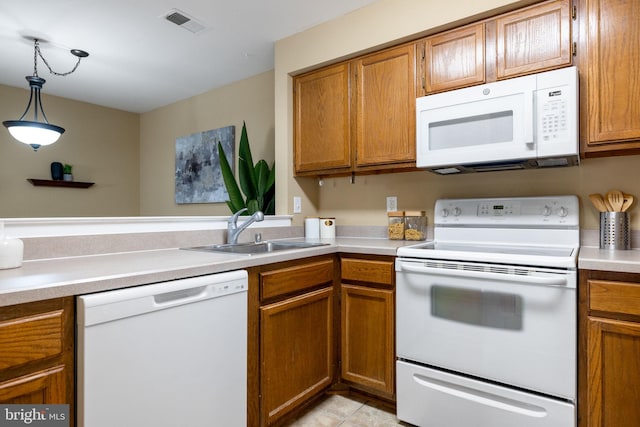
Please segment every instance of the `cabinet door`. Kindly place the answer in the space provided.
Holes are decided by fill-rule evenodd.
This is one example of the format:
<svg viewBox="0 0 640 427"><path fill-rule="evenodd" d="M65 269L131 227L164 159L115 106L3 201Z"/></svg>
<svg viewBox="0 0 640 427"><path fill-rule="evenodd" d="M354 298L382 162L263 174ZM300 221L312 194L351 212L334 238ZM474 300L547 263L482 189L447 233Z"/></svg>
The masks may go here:
<svg viewBox="0 0 640 427"><path fill-rule="evenodd" d="M392 290L384 289L379 289L343 284L341 300L342 319L341 374L343 379L381 393L384 397L392 397L394 393L394 364L395 360L394 339L394 298Z"/></svg>
<svg viewBox="0 0 640 427"><path fill-rule="evenodd" d="M320 392L332 383L334 367L333 308L333 288L327 288L311 292L260 308L261 376L261 417L263 425L270 425Z"/></svg>
<svg viewBox="0 0 640 427"><path fill-rule="evenodd" d="M294 78L294 148L295 172L300 175L309 174L325 171L338 171L342 169L349 170L351 166L349 84L349 63L343 63L316 71Z"/></svg>
<svg viewBox="0 0 640 427"><path fill-rule="evenodd" d="M70 403L65 385L66 377L65 367L62 365L9 380L0 383L0 402L10 404L59 404Z"/></svg>
<svg viewBox="0 0 640 427"><path fill-rule="evenodd" d="M415 115L416 79L415 44L409 44L364 57L355 61L356 87L356 169L379 169L403 167L415 167Z"/></svg>
<svg viewBox="0 0 640 427"><path fill-rule="evenodd" d="M586 88L581 84L581 95L582 119L587 125L581 129L583 137L584 149L587 153L594 153L618 150L635 150L636 154L640 148L640 79L640 2L625 0L584 0L579 8L581 20L581 49L587 49L586 56L579 52L582 80L586 81Z"/></svg>
<svg viewBox="0 0 640 427"><path fill-rule="evenodd" d="M587 363L588 385L587 402L588 406L587 427L635 427L640 425L640 351L640 324L637 323L590 317L588 324L588 354Z"/></svg>
<svg viewBox="0 0 640 427"><path fill-rule="evenodd" d="M496 20L496 29L497 39L496 44L497 78L502 79L544 70L570 65L572 60L571 53L571 27L570 4L569 0L554 0L500 16Z"/></svg>
<svg viewBox="0 0 640 427"><path fill-rule="evenodd" d="M424 57L421 63L423 70L424 94L448 90L484 83L485 79L485 67L484 62L485 50L485 30L484 23L479 23L432 36L424 39Z"/></svg>

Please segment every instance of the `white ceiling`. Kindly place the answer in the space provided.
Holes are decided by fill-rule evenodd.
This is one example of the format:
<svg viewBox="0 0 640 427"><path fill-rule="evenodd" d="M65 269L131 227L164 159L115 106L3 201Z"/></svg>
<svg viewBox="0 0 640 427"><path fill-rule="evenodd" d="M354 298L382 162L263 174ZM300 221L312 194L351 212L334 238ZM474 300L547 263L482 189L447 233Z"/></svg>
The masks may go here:
<svg viewBox="0 0 640 427"><path fill-rule="evenodd" d="M43 54L55 72L68 72L77 60L68 50L75 48L89 52L90 56L82 61L76 72L65 77L52 76L43 62L38 58L38 74L47 80L42 93L55 95L132 112L145 112L272 69L274 42L367 5L376 0L28 0L0 0L0 84L28 89L28 85L24 77L33 74L33 42L26 37L36 37L44 41L40 45ZM177 9L203 23L207 28L198 34L194 34L166 20L165 16L173 9Z"/></svg>

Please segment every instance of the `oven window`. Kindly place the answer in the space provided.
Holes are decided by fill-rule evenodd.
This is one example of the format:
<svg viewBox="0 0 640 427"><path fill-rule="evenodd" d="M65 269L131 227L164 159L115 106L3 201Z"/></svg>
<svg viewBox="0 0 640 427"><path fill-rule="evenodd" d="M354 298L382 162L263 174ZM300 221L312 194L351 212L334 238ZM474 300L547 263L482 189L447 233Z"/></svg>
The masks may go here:
<svg viewBox="0 0 640 427"><path fill-rule="evenodd" d="M522 330L523 309L521 296L512 294L435 285L431 289L431 315L437 317L459 322L485 327L510 330Z"/></svg>
<svg viewBox="0 0 640 427"><path fill-rule="evenodd" d="M513 111L500 111L502 112L489 113L468 117L429 123L429 133L430 149L435 150L492 144L509 142L513 140L513 134L514 118Z"/></svg>

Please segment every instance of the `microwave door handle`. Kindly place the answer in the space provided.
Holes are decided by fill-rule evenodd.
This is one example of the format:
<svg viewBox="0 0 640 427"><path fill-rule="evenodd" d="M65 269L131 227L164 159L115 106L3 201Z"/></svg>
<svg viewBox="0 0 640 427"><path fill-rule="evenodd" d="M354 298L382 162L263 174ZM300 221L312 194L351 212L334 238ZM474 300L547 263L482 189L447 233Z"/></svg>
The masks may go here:
<svg viewBox="0 0 640 427"><path fill-rule="evenodd" d="M523 94L524 96L524 109L523 114L524 126L523 133L524 143L531 149L535 149L534 134L534 101L533 97L534 93L533 89L525 90Z"/></svg>
<svg viewBox="0 0 640 427"><path fill-rule="evenodd" d="M433 275L456 277L471 278L500 281L517 282L517 283L541 285L552 286L565 286L568 284L566 276L549 277L531 276L512 274L494 273L490 272L467 270L459 270L424 267L417 266L409 263L400 263L402 271L412 272Z"/></svg>

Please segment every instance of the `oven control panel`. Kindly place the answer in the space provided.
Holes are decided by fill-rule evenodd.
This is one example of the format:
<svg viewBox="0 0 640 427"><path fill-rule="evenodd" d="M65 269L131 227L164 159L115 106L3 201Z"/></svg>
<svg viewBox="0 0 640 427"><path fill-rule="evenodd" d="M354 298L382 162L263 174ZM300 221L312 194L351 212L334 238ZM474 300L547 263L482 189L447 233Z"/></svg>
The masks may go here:
<svg viewBox="0 0 640 427"><path fill-rule="evenodd" d="M502 223L506 225L521 226L534 225L554 225L577 226L579 219L579 204L576 196L551 196L547 197L490 198L482 199L441 199L436 201L434 224L467 225L477 225Z"/></svg>

